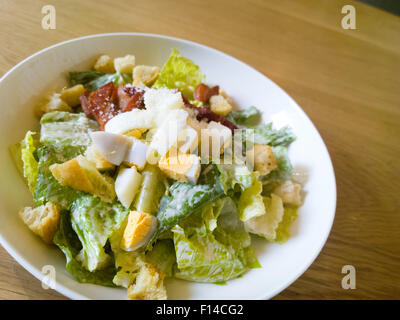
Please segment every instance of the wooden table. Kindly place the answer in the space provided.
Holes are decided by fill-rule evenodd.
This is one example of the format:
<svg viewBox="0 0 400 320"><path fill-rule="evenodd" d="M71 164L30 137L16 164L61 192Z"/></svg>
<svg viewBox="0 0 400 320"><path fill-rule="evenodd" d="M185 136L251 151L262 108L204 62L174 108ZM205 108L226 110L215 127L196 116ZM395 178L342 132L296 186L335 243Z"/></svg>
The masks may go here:
<svg viewBox="0 0 400 320"><path fill-rule="evenodd" d="M317 127L329 149L336 172L338 195L336 218L330 237L322 252L310 268L292 285L275 298L280 299L376 299L400 298L400 123L400 18L355 1L289 0L211 1L207 0L111 1L98 0L28 1L0 0L0 74L4 73L22 59L43 48L64 40L96 33L130 31L156 33L189 39L221 50L257 68L287 91L302 107ZM19 265L1 247L0 252L0 299L63 299L59 293L42 289L40 283ZM357 278L356 290L345 290L341 288L342 265L355 265ZM41 26L42 17L41 8L50 2L56 7L56 30L44 30ZM346 3L356 7L356 30L344 30L341 25L342 16L341 9Z"/></svg>

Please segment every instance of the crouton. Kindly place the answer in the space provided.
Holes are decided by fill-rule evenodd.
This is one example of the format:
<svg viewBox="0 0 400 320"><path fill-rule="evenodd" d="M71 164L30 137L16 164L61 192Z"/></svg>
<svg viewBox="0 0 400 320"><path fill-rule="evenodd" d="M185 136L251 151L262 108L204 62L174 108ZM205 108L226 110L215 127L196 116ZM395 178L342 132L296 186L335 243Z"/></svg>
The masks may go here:
<svg viewBox="0 0 400 320"><path fill-rule="evenodd" d="M277 168L277 164L276 159L273 154L272 147L271 147L267 145L263 145L255 144L254 147L254 169L260 173L260 175L265 175L269 173L273 170Z"/></svg>
<svg viewBox="0 0 400 320"><path fill-rule="evenodd" d="M127 294L130 299L135 300L167 300L167 295L166 290L163 282L165 274L154 265L145 265L141 267L141 268L136 278L134 283L128 287Z"/></svg>
<svg viewBox="0 0 400 320"><path fill-rule="evenodd" d="M112 170L115 168L114 164L104 159L92 144L87 149L85 153L85 156L87 160L91 161L95 165L97 169L101 171Z"/></svg>
<svg viewBox="0 0 400 320"><path fill-rule="evenodd" d="M97 196L106 202L111 202L116 196L114 188L114 184L112 179L102 175L96 168L94 164L81 155L77 157L61 164L52 164L49 168L53 175L60 184L78 190L93 194Z"/></svg>
<svg viewBox="0 0 400 320"><path fill-rule="evenodd" d="M41 237L46 244L52 244L52 240L57 230L60 216L60 208L51 202L48 202L44 205L40 206L36 208L26 207L21 210L19 214L24 223L37 235Z"/></svg>
<svg viewBox="0 0 400 320"><path fill-rule="evenodd" d="M276 188L273 192L277 195L282 199L283 203L288 204L299 206L300 206L302 202L301 193L301 185L290 180L288 180Z"/></svg>
<svg viewBox="0 0 400 320"><path fill-rule="evenodd" d="M59 93L54 93L50 95L43 101L43 102L36 106L35 111L35 112L40 118L43 114L55 111L62 111L71 112L73 111L71 107L63 100L61 98Z"/></svg>
<svg viewBox="0 0 400 320"><path fill-rule="evenodd" d="M114 73L115 71L114 63L112 58L110 56L106 55L101 55L97 60L94 66L94 69L99 72L106 73Z"/></svg>
<svg viewBox="0 0 400 320"><path fill-rule="evenodd" d="M160 71L160 68L157 66L153 66L139 65L133 68L133 85L138 85L142 83L147 86L149 86L154 83L154 82L157 78Z"/></svg>
<svg viewBox="0 0 400 320"><path fill-rule="evenodd" d="M210 109L215 113L224 116L231 112L232 108L232 107L226 99L221 95L214 95L213 97L212 95L209 101L210 103Z"/></svg>
<svg viewBox="0 0 400 320"><path fill-rule="evenodd" d="M74 107L80 104L80 97L84 91L85 89L83 85L79 84L69 88L63 89L60 95L60 98L68 104L69 106Z"/></svg>
<svg viewBox="0 0 400 320"><path fill-rule="evenodd" d="M78 160L75 158L61 164L55 164L51 165L49 169L53 175L61 185L67 186L72 188L78 190L90 193L94 193L94 187L84 170L80 165Z"/></svg>
<svg viewBox="0 0 400 320"><path fill-rule="evenodd" d="M133 69L135 65L135 56L133 55L126 55L123 57L119 57L114 59L114 64L115 70L119 73L133 73Z"/></svg>

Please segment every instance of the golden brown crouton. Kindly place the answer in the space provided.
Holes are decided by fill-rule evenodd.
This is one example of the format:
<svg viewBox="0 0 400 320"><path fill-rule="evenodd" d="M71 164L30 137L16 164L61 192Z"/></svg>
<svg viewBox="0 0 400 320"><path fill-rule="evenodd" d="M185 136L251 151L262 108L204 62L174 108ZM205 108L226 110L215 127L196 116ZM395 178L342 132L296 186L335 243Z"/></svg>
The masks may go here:
<svg viewBox="0 0 400 320"><path fill-rule="evenodd" d="M272 147L271 147L267 145L263 145L255 144L254 147L254 169L260 173L261 175L265 175L277 168L276 158L275 158L273 154Z"/></svg>
<svg viewBox="0 0 400 320"><path fill-rule="evenodd" d="M135 65L135 57L134 55L130 55L128 54L123 57L119 57L114 59L114 64L115 70L119 73L133 73L133 69Z"/></svg>
<svg viewBox="0 0 400 320"><path fill-rule="evenodd" d="M141 268L136 278L134 283L128 287L127 294L130 299L135 300L167 300L167 295L166 290L163 282L165 274L154 265L145 265L141 267Z"/></svg>
<svg viewBox="0 0 400 320"><path fill-rule="evenodd" d="M80 155L75 158L61 164L52 164L49 169L60 184L82 191L96 195L106 202L111 202L116 196L114 188L114 180L111 178L101 174L96 168L94 164L81 155Z"/></svg>
<svg viewBox="0 0 400 320"><path fill-rule="evenodd" d="M60 95L60 98L68 104L69 106L74 107L80 104L80 97L84 91L85 89L83 85L79 84L69 88L63 89Z"/></svg>
<svg viewBox="0 0 400 320"><path fill-rule="evenodd" d="M97 60L94 66L94 69L99 72L106 73L113 73L115 72L114 63L113 59L110 56L106 55L101 55Z"/></svg>
<svg viewBox="0 0 400 320"><path fill-rule="evenodd" d="M60 184L70 187L74 189L90 193L94 193L94 187L87 175L83 169L80 165L78 160L75 158L61 164L55 164L51 165L49 169Z"/></svg>
<svg viewBox="0 0 400 320"><path fill-rule="evenodd" d="M226 99L221 95L215 95L210 97L210 105L211 111L212 111L217 114L224 116L231 112L232 108L232 107Z"/></svg>
<svg viewBox="0 0 400 320"><path fill-rule="evenodd" d="M46 205L43 205L36 208L26 207L21 210L19 214L24 223L36 234L42 238L47 244L52 244L52 240L57 230L60 216L60 208L51 202L47 202Z"/></svg>

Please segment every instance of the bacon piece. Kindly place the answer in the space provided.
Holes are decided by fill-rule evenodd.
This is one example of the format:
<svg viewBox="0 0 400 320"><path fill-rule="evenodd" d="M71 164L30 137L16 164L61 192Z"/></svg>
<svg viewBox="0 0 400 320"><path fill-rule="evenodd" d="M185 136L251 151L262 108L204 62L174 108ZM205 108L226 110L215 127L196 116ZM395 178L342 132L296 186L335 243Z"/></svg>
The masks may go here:
<svg viewBox="0 0 400 320"><path fill-rule="evenodd" d="M103 131L106 123L120 112L117 102L116 95L116 91L113 82L109 82L101 87L97 90L89 94L89 91L87 90L81 95L80 99L82 108L85 114L90 118L94 118L99 124Z"/></svg>
<svg viewBox="0 0 400 320"><path fill-rule="evenodd" d="M142 109L145 107L144 102L144 92L141 88L130 86L121 85L117 87L117 93L118 101L120 109L124 112L130 111L136 108Z"/></svg>
<svg viewBox="0 0 400 320"><path fill-rule="evenodd" d="M197 107L191 104L186 97L182 94L182 97L185 107L189 109L195 110L197 120L202 121L200 120L205 119L209 122L212 121L219 122L223 125L229 128L232 132L236 129L238 129L238 127L223 116L219 115L215 113L208 107L207 106Z"/></svg>
<svg viewBox="0 0 400 320"><path fill-rule="evenodd" d="M90 92L89 90L85 90L81 95L80 98L81 106L83 111L87 117L92 119L94 118L90 108L90 103L89 98Z"/></svg>
<svg viewBox="0 0 400 320"><path fill-rule="evenodd" d="M209 99L214 95L218 95L219 91L219 86L210 87L205 84L201 83L195 89L193 95L194 99L201 102L206 103L208 103Z"/></svg>

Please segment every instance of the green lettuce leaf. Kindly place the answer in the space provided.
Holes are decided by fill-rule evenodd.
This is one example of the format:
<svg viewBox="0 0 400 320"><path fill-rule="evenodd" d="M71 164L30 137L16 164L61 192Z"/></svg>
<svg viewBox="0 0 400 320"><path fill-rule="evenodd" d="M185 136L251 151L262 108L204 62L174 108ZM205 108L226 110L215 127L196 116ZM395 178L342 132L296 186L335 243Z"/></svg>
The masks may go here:
<svg viewBox="0 0 400 320"><path fill-rule="evenodd" d="M35 201L39 205L43 204L48 201L51 201L64 209L68 210L74 201L85 193L60 185L48 168L55 163L62 163L84 153L87 147L91 142L89 132L97 129L98 127L96 122L89 119L83 114L73 114L66 112L52 112L44 115L41 120L41 139L42 146L38 148L37 152L38 158L38 168L39 168L36 186L34 196Z"/></svg>
<svg viewBox="0 0 400 320"><path fill-rule="evenodd" d="M297 212L299 207L285 206L284 211L284 213L283 217L276 230L276 237L275 241L282 244L283 243L287 241L290 237L290 228L293 222L297 219L298 215Z"/></svg>
<svg viewBox="0 0 400 320"><path fill-rule="evenodd" d="M39 170L37 161L34 154L36 150L38 145L38 141L34 138L35 132L28 131L25 136L24 140L21 143L21 157L23 164L23 174L28 184L29 189L33 194L35 189Z"/></svg>
<svg viewBox="0 0 400 320"><path fill-rule="evenodd" d="M9 151L13 162L17 170L21 177L25 180L24 173L24 165L22 159L22 155L21 148L22 150L21 142L17 142L19 143L14 144L9 147Z"/></svg>
<svg viewBox="0 0 400 320"><path fill-rule="evenodd" d="M262 199L264 204L264 215L255 216L245 222L245 227L247 231L251 233L256 234L270 241L276 241L277 237L277 229L283 218L284 214L284 209L283 204L281 198L275 195L276 194L271 194L271 197L265 197Z"/></svg>
<svg viewBox="0 0 400 320"><path fill-rule="evenodd" d="M71 87L78 84L82 84L87 89L91 91L95 91L102 86L112 81L115 86L122 84L132 83L132 75L130 74L120 73L108 74L92 71L84 71L82 72L78 71L69 72L68 78L68 82Z"/></svg>
<svg viewBox="0 0 400 320"><path fill-rule="evenodd" d="M220 282L229 280L240 276L250 268L259 266L253 250L250 245L251 240L248 234L244 229L243 224L238 218L238 213L233 202L230 198L226 198L218 200L213 203L209 204L173 228L175 249L176 250L177 264L175 276L182 279L201 282Z"/></svg>
<svg viewBox="0 0 400 320"><path fill-rule="evenodd" d="M252 106L249 106L251 107L241 110L233 110L227 115L227 119L234 123L238 125L252 126L258 124L261 118L261 113L256 107Z"/></svg>
<svg viewBox="0 0 400 320"><path fill-rule="evenodd" d="M70 87L80 84L84 85L84 86L100 77L105 75L105 73L98 72L94 71L73 71L68 73L68 83Z"/></svg>
<svg viewBox="0 0 400 320"><path fill-rule="evenodd" d="M91 142L89 132L98 130L98 126L97 122L86 117L84 113L78 113L78 114L66 112L57 112L46 113L40 120L41 126L41 134L40 141L46 145L52 145L62 153L63 153L65 147L75 147L81 150L83 153Z"/></svg>
<svg viewBox="0 0 400 320"><path fill-rule="evenodd" d="M69 211L63 211L61 215L59 226L53 240L54 243L62 250L66 257L66 269L78 282L85 283L91 283L106 286L114 287L113 278L116 272L115 268L111 265L105 269L93 272L90 272L83 267L76 257L79 253L82 247L78 237L71 226L70 215Z"/></svg>
<svg viewBox="0 0 400 320"><path fill-rule="evenodd" d="M252 172L253 180L253 184L242 192L238 201L238 208L240 220L245 221L258 216L265 214L265 208L262 196L261 197L262 187L262 183L258 179L256 173Z"/></svg>
<svg viewBox="0 0 400 320"><path fill-rule="evenodd" d="M150 246L155 239L161 234L167 231L201 207L223 196L224 192L219 180L215 180L215 184L201 184L193 185L189 183L180 182L176 182L169 187L168 192L161 200L159 209L157 216L159 222L157 230L150 241L148 246Z"/></svg>
<svg viewBox="0 0 400 320"><path fill-rule="evenodd" d="M287 147L296 139L291 130L290 127L284 127L278 130L273 128L273 123L264 124L260 125L249 130L254 130L254 144L263 144L273 146L271 147L278 146L282 146Z"/></svg>
<svg viewBox="0 0 400 320"><path fill-rule="evenodd" d="M161 197L162 197L165 192L166 179L164 175L158 167L148 164L141 173L143 177L143 180L141 186L141 190L136 198L135 205L136 210L145 212L153 214L157 213Z"/></svg>
<svg viewBox="0 0 400 320"><path fill-rule="evenodd" d="M197 85L198 85L204 81L205 77L201 72L199 67L194 63L190 60L180 55L177 49L172 49L171 54L169 58L162 68L158 77L156 81L152 87L155 88L166 87L172 89L178 89L184 96L190 100L193 100L193 92Z"/></svg>
<svg viewBox="0 0 400 320"><path fill-rule="evenodd" d="M245 190L251 187L254 181L254 175L250 171L246 165L230 164L218 164L217 167L220 173L220 180L224 190L227 195L229 190L235 190L235 186L238 185L241 190Z"/></svg>
<svg viewBox="0 0 400 320"><path fill-rule="evenodd" d="M100 200L100 199L91 195L84 195L79 198L72 204L71 211L71 218L72 226L79 238L82 244L82 249L78 257L84 267L90 271L106 268L112 261L111 256L107 254L104 248L108 239L116 229L118 230L128 214L128 210L118 203L111 204Z"/></svg>
<svg viewBox="0 0 400 320"><path fill-rule="evenodd" d="M37 205L45 204L47 201L51 201L59 206L63 209L69 210L73 202L79 197L84 195L83 192L61 185L53 176L49 168L53 163L61 163L71 159L80 154L81 152L80 148L72 147L64 147L63 151L55 150L54 145L44 145L39 148L37 153L39 160L38 166L39 168L38 176L34 195L34 199Z"/></svg>
<svg viewBox="0 0 400 320"><path fill-rule="evenodd" d="M147 252L145 258L146 262L151 264L155 264L165 273L166 277L172 277L173 275L174 269L176 262L175 250L173 241L169 239L161 240L156 242L151 251Z"/></svg>

